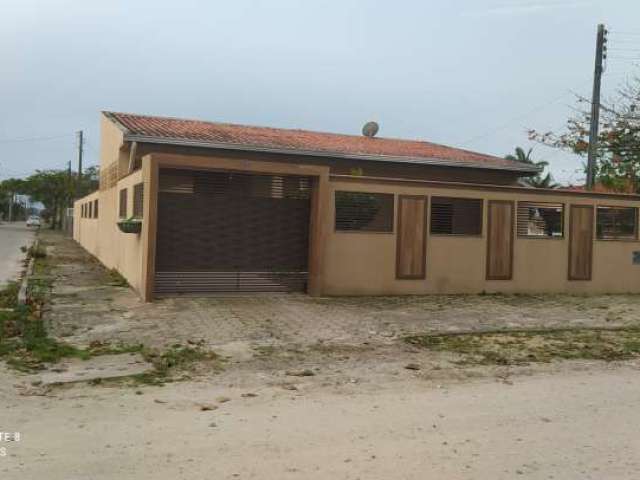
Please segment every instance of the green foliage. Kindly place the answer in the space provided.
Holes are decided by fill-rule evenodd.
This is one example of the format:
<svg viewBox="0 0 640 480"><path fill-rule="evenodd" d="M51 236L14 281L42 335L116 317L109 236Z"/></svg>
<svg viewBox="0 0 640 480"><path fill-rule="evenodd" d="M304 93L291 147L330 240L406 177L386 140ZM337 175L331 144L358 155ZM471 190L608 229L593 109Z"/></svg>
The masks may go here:
<svg viewBox="0 0 640 480"><path fill-rule="evenodd" d="M453 362L462 365L478 364L501 365L515 365L533 362L549 362L557 359L570 360L585 359L611 361L632 359L640 356L640 329L631 327L616 329L571 329L553 330L503 331L460 334L416 335L404 338L407 343L434 351L454 353L459 357Z"/></svg>
<svg viewBox="0 0 640 480"><path fill-rule="evenodd" d="M17 305L17 300L18 292L20 287L18 283L11 281L6 287L0 290L0 309L11 308L15 308Z"/></svg>
<svg viewBox="0 0 640 480"><path fill-rule="evenodd" d="M22 371L29 371L41 369L44 363L54 363L65 357L87 358L88 353L80 349L48 338L44 322L34 314L34 307L21 305L17 302L18 284L11 284L6 288L0 291L0 346L0 358L4 358L10 366Z"/></svg>
<svg viewBox="0 0 640 480"><path fill-rule="evenodd" d="M602 100L597 147L595 151L596 165L595 176L597 183L615 191L630 193L640 193L640 112L640 76L619 89L617 99L613 101ZM591 100L577 95L577 113L568 119L564 130L557 132L540 132L534 129L529 131L529 138L549 146L569 151L582 156L587 156L589 145L590 117Z"/></svg>
<svg viewBox="0 0 640 480"><path fill-rule="evenodd" d="M171 370L176 370L185 369L198 362L209 360L214 360L218 359L218 355L205 349L203 345L185 346L179 344L175 344L165 351L161 353L147 351L145 354L146 359L154 365L155 370L157 375L167 376Z"/></svg>
<svg viewBox="0 0 640 480"><path fill-rule="evenodd" d="M109 270L108 274L109 278L109 285L114 286L124 287L128 287L129 285L125 277L123 277L115 268L110 270Z"/></svg>
<svg viewBox="0 0 640 480"><path fill-rule="evenodd" d="M24 179L11 178L0 182L0 211L6 212L8 208L8 198L14 194L25 194L30 196L33 201L38 201L44 204L45 208L43 216L50 223L52 228L58 228L61 223L61 217L65 208L71 206L73 198L78 198L84 196L98 188L98 167L89 167L80 178L76 175L70 176L68 170L38 170L30 176Z"/></svg>
<svg viewBox="0 0 640 480"><path fill-rule="evenodd" d="M20 219L24 219L25 213L24 208L18 203L14 201L15 195L23 192L24 188L24 181L20 179L11 178L0 182L0 218L8 219L8 216L10 208L10 203L13 203L12 212L13 220Z"/></svg>
<svg viewBox="0 0 640 480"><path fill-rule="evenodd" d="M27 256L30 258L38 259L42 259L46 258L47 255L46 250L40 243L32 245L27 249L26 250Z"/></svg>
<svg viewBox="0 0 640 480"><path fill-rule="evenodd" d="M524 178L523 182L535 188L556 188L560 186L554 181L550 172L544 173L544 169L548 167L549 163L545 161L534 161L531 157L533 149L526 151L520 147L516 147L514 153L516 154L509 154L505 156L506 159L536 166L540 171L534 176Z"/></svg>

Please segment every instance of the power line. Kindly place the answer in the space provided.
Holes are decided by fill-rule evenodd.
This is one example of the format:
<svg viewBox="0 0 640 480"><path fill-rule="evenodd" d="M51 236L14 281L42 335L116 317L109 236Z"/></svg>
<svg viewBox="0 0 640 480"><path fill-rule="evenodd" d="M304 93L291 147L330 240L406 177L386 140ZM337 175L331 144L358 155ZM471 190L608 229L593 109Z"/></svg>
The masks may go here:
<svg viewBox="0 0 640 480"><path fill-rule="evenodd" d="M553 100L540 105L522 114L512 118L503 124L482 134L469 139L461 143L461 145L465 145L492 134L505 129L511 126L514 121L520 120L549 106L555 104L564 98L569 95L574 95L574 92L569 90Z"/></svg>
<svg viewBox="0 0 640 480"><path fill-rule="evenodd" d="M640 31L625 31L609 30L609 32L613 35L632 36L640 36Z"/></svg>
<svg viewBox="0 0 640 480"><path fill-rule="evenodd" d="M63 138L67 138L73 136L70 134L63 134L65 135L50 136L32 137L28 137L8 139L0 139L0 144L9 143L27 142L32 141L44 141Z"/></svg>

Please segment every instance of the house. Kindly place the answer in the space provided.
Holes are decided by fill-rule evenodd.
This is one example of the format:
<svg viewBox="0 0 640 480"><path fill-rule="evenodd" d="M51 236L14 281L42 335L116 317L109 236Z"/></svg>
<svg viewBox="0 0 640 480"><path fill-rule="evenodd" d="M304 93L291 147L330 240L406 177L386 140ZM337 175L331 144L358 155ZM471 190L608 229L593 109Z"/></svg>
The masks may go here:
<svg viewBox="0 0 640 480"><path fill-rule="evenodd" d="M531 165L426 142L234 125L193 120L104 112L101 118L100 190L76 201L74 211L74 238L107 267L117 269L145 300L168 295L228 292L306 292L312 295L358 295L505 292L537 293L542 292L600 293L640 292L640 244L638 240L638 207L640 199L637 195L525 188L520 185L520 178L537 173Z"/></svg>

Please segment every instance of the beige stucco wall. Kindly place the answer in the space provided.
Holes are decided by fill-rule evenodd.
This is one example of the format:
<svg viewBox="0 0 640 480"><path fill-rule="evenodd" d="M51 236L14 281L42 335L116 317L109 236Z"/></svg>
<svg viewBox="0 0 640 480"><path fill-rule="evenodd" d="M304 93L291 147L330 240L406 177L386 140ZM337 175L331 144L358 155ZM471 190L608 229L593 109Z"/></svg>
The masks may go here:
<svg viewBox="0 0 640 480"><path fill-rule="evenodd" d="M109 119L102 114L100 117L100 168L103 169L112 163L118 161L123 165L128 164L128 153L122 150L124 139L123 132Z"/></svg>
<svg viewBox="0 0 640 480"><path fill-rule="evenodd" d="M328 167L314 167L298 160L285 162L253 162L234 157L224 158L213 155L200 157L172 154L154 155L171 167L238 169L253 171L278 171L277 166L285 168L297 167L305 171L293 170L293 174L319 175L321 179L317 205L319 226L310 249L314 252L314 293L329 295L363 295L505 292L539 293L547 292L595 293L640 292L640 265L632 265L632 252L640 249L639 241L606 241L594 240L592 281L569 281L567 277L569 240L568 234L570 204L640 206L639 200L602 195L584 195L573 193L542 193L534 189L467 186L445 186L436 182L377 181L362 178L333 176L329 182ZM477 237L435 236L427 233L426 280L396 280L396 226L393 233L349 233L334 231L334 195L337 190L391 193L396 195L395 205L397 222L398 195L452 196L484 199L483 235ZM116 268L141 294L147 284L152 286L154 249L151 245L146 261L142 253L146 235L152 240L149 230L155 223L151 187L154 170L148 158L143 168L119 180L117 186L91 194L75 203L74 238L108 268ZM490 281L485 280L487 216L487 200L502 200L560 202L565 205L564 237L560 239L532 239L515 237L513 275L512 280ZM145 210L153 213L144 219L145 229L142 235L124 234L117 229L119 194L121 188L128 188L128 217L133 211L133 185L144 181L145 185ZM128 149L123 148L123 133L110 121L103 117L101 127L101 166L105 167L117 161L125 172L128 162ZM80 218L81 204L99 198L99 219ZM146 151L141 145L138 156Z"/></svg>
<svg viewBox="0 0 640 480"><path fill-rule="evenodd" d="M131 216L133 207L133 185L142 182L142 171L139 170L120 180L116 187L106 190L95 192L75 202L74 209L74 239L80 243L86 250L96 257L108 268L115 268L124 276L133 288L140 292L143 283L142 274L142 240L140 234L124 234L117 227L118 216L119 190L127 188L128 200L127 205L128 209L127 217ZM80 218L81 206L85 202L99 198L99 215L97 219L85 218Z"/></svg>
<svg viewBox="0 0 640 480"><path fill-rule="evenodd" d="M324 266L323 293L329 295L465 293L497 292L514 293L562 292L579 293L603 293L640 292L640 265L632 265L632 252L640 249L640 241L594 240L592 281L568 281L568 246L569 204L640 206L639 201L566 194L536 194L535 190L502 191L495 189L436 188L412 184L393 184L374 182L333 179L330 183L329 207L324 219L327 238ZM427 234L426 280L396 280L397 194L478 198L485 199L483 234L478 237L446 236ZM485 279L487 216L486 200L506 200L560 202L565 204L564 238L558 239L535 239L515 237L513 280L489 281ZM334 228L334 194L336 190L396 193L396 226L393 233L358 233L336 232Z"/></svg>

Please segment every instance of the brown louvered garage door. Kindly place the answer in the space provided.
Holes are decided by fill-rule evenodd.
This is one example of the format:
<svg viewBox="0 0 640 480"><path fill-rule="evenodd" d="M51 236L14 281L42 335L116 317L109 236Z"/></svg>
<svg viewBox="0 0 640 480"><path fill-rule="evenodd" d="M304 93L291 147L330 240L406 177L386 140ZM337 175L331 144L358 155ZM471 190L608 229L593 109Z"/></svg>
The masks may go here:
<svg viewBox="0 0 640 480"><path fill-rule="evenodd" d="M168 169L161 169L158 202L158 228L157 235L155 293L160 295L181 293L200 294L221 292L302 291L306 290L309 235L310 181L309 177L262 175L228 172L209 172Z"/></svg>

